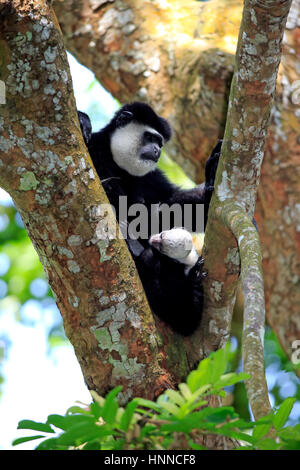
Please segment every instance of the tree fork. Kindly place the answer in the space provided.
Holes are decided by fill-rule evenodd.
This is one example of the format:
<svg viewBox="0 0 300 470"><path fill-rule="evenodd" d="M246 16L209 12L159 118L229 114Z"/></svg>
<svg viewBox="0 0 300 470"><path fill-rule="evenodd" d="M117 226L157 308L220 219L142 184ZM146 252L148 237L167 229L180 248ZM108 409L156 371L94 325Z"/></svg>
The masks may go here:
<svg viewBox="0 0 300 470"><path fill-rule="evenodd" d="M135 268L124 241L109 239L102 228L103 217L115 217L110 209L103 210L103 205L108 203L81 136L67 59L59 26L53 12L45 0L7 1L0 3L0 79L6 84L6 104L0 106L0 184L12 197L21 215L29 235L38 253L63 318L65 331L75 350L88 388L102 395L115 386L122 384L121 401L125 402L134 395L153 399L168 387L175 387L201 359L193 339L182 339L152 315Z"/></svg>

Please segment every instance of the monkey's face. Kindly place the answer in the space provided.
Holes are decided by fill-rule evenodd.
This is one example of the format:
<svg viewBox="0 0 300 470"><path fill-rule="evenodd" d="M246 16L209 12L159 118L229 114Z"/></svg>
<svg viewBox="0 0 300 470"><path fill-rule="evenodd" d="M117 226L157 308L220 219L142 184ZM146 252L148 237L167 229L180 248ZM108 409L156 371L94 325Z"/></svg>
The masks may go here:
<svg viewBox="0 0 300 470"><path fill-rule="evenodd" d="M134 176L142 176L154 170L160 156L163 143L163 137L154 128L132 121L125 125L126 126L119 127L114 131L111 137L111 150L114 161L119 167L125 170L130 174Z"/></svg>
<svg viewBox="0 0 300 470"><path fill-rule="evenodd" d="M193 248L193 244L192 235L186 230L182 228L175 228L170 230L164 231L158 234L151 236L149 243L163 254L167 256L182 262L190 253Z"/></svg>

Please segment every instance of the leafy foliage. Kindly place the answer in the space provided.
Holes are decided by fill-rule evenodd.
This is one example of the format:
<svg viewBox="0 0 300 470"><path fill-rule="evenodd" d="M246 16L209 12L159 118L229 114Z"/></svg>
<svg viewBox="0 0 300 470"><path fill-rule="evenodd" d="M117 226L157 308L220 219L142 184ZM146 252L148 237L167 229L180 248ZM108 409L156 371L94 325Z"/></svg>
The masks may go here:
<svg viewBox="0 0 300 470"><path fill-rule="evenodd" d="M246 373L225 373L227 365L226 358L226 351L222 349L212 354L201 362L197 370L190 372L186 383L181 383L177 390L168 390L158 398L156 402L141 398L134 398L124 407L119 406L118 395L123 387L119 386L110 391L105 399L92 392L94 400L89 407L75 406L68 409L65 415L49 415L46 424L28 420L20 421L18 428L36 431L38 435L15 439L13 446L34 439L43 439L35 449L40 450L64 450L77 448L85 450L92 450L158 449L162 450L173 449L193 449L200 450L205 448L201 442L201 436L209 434L218 434L232 438L240 443L239 449L300 449L300 425L284 427L292 409L295 399L287 398L275 412L255 422L250 422L240 418L232 407L228 406L213 407L208 405L211 396L222 397L226 396L224 388L250 378Z"/></svg>

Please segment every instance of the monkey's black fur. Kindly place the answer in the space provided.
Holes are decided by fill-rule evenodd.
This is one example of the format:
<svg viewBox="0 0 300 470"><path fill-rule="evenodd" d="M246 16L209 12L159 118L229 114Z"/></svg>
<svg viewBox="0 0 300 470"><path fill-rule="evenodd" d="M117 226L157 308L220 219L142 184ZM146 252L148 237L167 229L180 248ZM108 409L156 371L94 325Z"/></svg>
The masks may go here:
<svg viewBox="0 0 300 470"><path fill-rule="evenodd" d="M202 282L206 274L203 270L203 260L200 255L194 267L186 275L182 264L168 257L161 254L151 247L145 249L139 257L134 257L136 266L138 271L147 297L152 310L163 320L171 326L173 330L184 336L190 335L195 331L199 324L201 319L203 307L203 287Z"/></svg>
<svg viewBox="0 0 300 470"><path fill-rule="evenodd" d="M131 204L142 203L150 210L151 204L166 203L170 205L177 203L183 207L184 204L204 204L205 225L213 188L215 175L221 146L221 142L216 146L206 164L205 174L206 180L204 184L190 190L183 190L168 181L164 174L157 168L143 176L134 176L122 169L115 163L111 150L111 138L116 130L134 122L153 128L164 138L165 143L171 138L171 129L167 121L155 113L151 107L143 103L135 102L122 107L108 124L98 132L91 133L91 125L89 117L82 112L78 112L79 119L83 135L96 170L101 180L109 200L116 210L117 219L120 223L118 209L120 196L127 196L128 208ZM202 277L204 277L201 256L193 268L186 275L182 264L161 254L148 244L148 240L140 239L136 241L128 239L126 241L136 265L150 305L155 314L165 321L177 332L184 335L189 335L196 329L201 319L203 299Z"/></svg>

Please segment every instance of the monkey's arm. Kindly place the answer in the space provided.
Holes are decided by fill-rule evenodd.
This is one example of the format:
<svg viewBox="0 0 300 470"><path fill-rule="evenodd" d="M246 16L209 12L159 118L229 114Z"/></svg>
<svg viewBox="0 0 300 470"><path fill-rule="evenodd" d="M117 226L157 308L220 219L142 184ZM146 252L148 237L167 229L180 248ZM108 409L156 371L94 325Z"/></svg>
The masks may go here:
<svg viewBox="0 0 300 470"><path fill-rule="evenodd" d="M176 203L182 206L183 210L185 204L190 204L194 206L197 204L204 204L204 230L206 225L208 213L209 206L212 194L214 189L214 185L215 177L221 150L222 140L220 140L213 150L209 158L206 163L205 168L205 182L190 190L186 190L176 189L172 195L167 202L169 205L176 204ZM192 217L193 227L193 231L195 231L195 216L194 212Z"/></svg>
<svg viewBox="0 0 300 470"><path fill-rule="evenodd" d="M218 144L216 145L211 154L205 165L205 182L190 190L178 190L173 194L172 199L186 203L205 203L209 202L212 193L214 189L214 182L221 150L222 140L219 140Z"/></svg>

